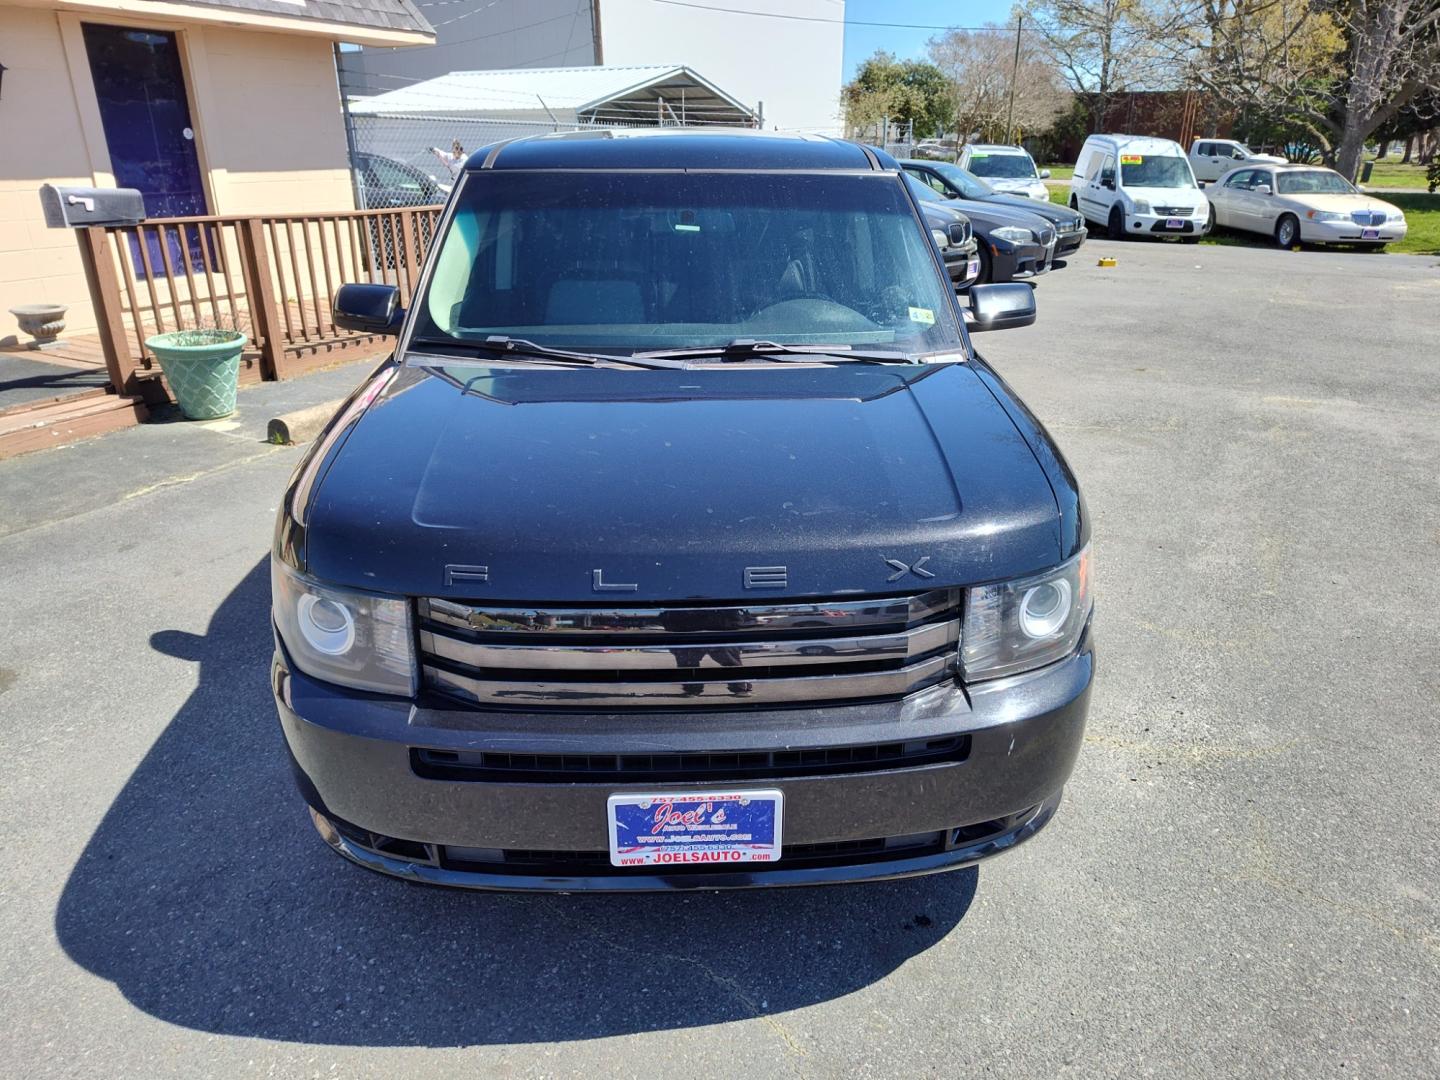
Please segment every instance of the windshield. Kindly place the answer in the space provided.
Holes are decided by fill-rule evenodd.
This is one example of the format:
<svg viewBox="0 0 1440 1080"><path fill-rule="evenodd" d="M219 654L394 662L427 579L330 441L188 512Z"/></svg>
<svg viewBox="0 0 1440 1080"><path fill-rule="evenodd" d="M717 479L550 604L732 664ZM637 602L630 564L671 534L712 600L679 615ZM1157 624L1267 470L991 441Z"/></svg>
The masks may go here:
<svg viewBox="0 0 1440 1080"><path fill-rule="evenodd" d="M1127 153L1122 152L1120 157L1122 172L1122 182L1125 187L1168 188L1195 188L1195 183L1186 158L1174 155L1158 155Z"/></svg>
<svg viewBox="0 0 1440 1080"><path fill-rule="evenodd" d="M1000 153L977 151L971 154L968 164L970 172L980 177L1010 179L1035 179L1037 174L1033 161L1028 154Z"/></svg>
<svg viewBox="0 0 1440 1080"><path fill-rule="evenodd" d="M964 348L952 298L931 250L929 239L896 173L853 174L560 172L485 171L468 174L440 248L427 293L419 305L413 336L458 344L500 334L554 348L633 352L659 348L723 346L746 338L791 345L877 346L915 354Z"/></svg>
<svg viewBox="0 0 1440 1080"><path fill-rule="evenodd" d="M1356 190L1339 174L1329 170L1316 169L1310 170L1277 173L1277 194L1301 194L1305 193L1328 194L1352 194Z"/></svg>
<svg viewBox="0 0 1440 1080"><path fill-rule="evenodd" d="M932 162L926 164L946 179L965 199L982 199L995 194L995 189L969 171L952 163Z"/></svg>

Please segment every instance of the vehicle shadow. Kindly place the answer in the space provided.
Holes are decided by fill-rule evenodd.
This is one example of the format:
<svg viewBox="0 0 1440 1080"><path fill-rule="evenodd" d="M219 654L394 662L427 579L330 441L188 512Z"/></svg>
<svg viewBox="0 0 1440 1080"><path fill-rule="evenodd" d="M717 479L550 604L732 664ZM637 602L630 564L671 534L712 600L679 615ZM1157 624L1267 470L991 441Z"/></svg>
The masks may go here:
<svg viewBox="0 0 1440 1080"><path fill-rule="evenodd" d="M151 638L156 650L199 663L199 683L110 807L67 882L56 913L57 937L74 962L115 984L132 1004L161 1019L200 1031L322 1044L448 1046L570 1040L696 1026L782 1012L843 996L874 982L941 940L964 916L978 887L976 870L867 886L642 896L538 896L447 891L375 876L330 854L310 827L294 785L267 686L269 575L264 561L249 572L215 612L206 636L166 631Z"/></svg>

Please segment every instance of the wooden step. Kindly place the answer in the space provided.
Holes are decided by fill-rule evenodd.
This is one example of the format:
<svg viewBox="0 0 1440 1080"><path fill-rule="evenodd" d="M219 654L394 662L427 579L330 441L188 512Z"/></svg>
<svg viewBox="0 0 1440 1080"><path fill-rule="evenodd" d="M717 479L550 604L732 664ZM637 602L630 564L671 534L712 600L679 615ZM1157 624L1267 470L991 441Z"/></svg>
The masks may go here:
<svg viewBox="0 0 1440 1080"><path fill-rule="evenodd" d="M138 424L146 419L148 411L142 398L102 393L84 394L11 408L0 414L0 459L71 442Z"/></svg>

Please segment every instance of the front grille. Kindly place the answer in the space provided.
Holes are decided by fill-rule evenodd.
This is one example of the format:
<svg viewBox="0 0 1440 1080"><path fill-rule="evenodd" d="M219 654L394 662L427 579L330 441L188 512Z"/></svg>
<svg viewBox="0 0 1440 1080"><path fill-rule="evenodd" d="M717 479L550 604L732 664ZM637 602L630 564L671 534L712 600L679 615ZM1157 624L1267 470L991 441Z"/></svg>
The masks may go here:
<svg viewBox="0 0 1440 1080"><path fill-rule="evenodd" d="M506 607L429 598L418 601L419 636L424 684L430 689L480 708L612 710L714 708L895 698L938 683L955 674L960 630L960 594L958 589L939 589L920 594L879 599L765 604L631 607Z"/></svg>
<svg viewBox="0 0 1440 1080"><path fill-rule="evenodd" d="M1155 215L1169 217L1190 217L1194 211L1193 207L1183 206L1156 206L1152 209Z"/></svg>
<svg viewBox="0 0 1440 1080"><path fill-rule="evenodd" d="M716 781L749 781L765 779L848 774L965 761L971 747L969 735L955 735L927 740L764 751L726 751L626 754L561 754L411 749L412 770L422 778L457 781L531 783L682 783Z"/></svg>
<svg viewBox="0 0 1440 1080"><path fill-rule="evenodd" d="M1039 236L1041 244L1047 246L1055 242L1057 235L1055 228L1045 227L1040 230Z"/></svg>
<svg viewBox="0 0 1440 1080"><path fill-rule="evenodd" d="M1351 214L1351 218L1355 224L1366 227L1373 227L1384 223L1386 219L1386 213L1382 211L1358 211Z"/></svg>

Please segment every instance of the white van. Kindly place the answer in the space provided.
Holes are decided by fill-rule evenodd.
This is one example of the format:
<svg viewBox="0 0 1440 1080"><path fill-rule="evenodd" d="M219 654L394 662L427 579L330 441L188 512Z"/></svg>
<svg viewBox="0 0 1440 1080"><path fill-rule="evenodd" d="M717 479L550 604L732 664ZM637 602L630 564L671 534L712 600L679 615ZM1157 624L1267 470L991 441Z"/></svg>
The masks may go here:
<svg viewBox="0 0 1440 1080"><path fill-rule="evenodd" d="M1209 229L1209 203L1198 186L1185 151L1173 140L1146 137L1102 134L1089 136L1082 147L1071 180L1069 206L1080 211L1087 221L1106 227L1111 238L1140 235L1174 236L1194 242Z"/></svg>
<svg viewBox="0 0 1440 1080"><path fill-rule="evenodd" d="M992 144L968 144L961 149L957 164L983 179L995 190L1007 194L1023 196L1049 202L1049 191L1043 181L1049 177L1049 170L1038 170L1030 154L1020 146Z"/></svg>

